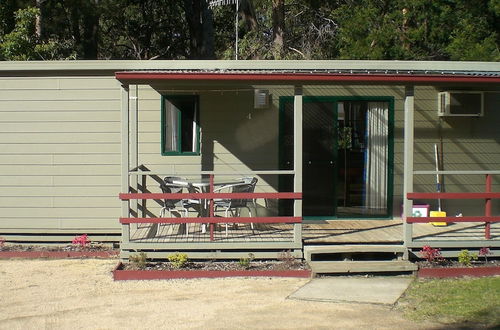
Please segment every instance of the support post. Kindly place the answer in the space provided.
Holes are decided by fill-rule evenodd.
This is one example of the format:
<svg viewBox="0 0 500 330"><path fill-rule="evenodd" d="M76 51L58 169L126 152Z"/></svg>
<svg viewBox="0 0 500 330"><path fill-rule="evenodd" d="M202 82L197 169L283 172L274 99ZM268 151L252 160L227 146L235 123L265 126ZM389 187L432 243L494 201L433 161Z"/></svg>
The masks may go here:
<svg viewBox="0 0 500 330"><path fill-rule="evenodd" d="M138 171L138 85L134 85L129 88L130 120L130 165L131 169ZM138 192L138 182L141 178L135 175L130 178L130 186L132 191ZM137 199L130 201L130 208L136 215L136 217L139 217L138 203ZM137 223L133 226L137 229Z"/></svg>
<svg viewBox="0 0 500 330"><path fill-rule="evenodd" d="M130 168L129 161L129 85L122 85L121 94L121 191L125 193L129 193L129 172ZM130 241L130 228L129 224L122 224L122 244L128 244ZM121 211L122 217L129 217L129 200L121 200Z"/></svg>
<svg viewBox="0 0 500 330"><path fill-rule="evenodd" d="M406 218L412 216L413 201L408 199L406 195L410 192L413 192L413 163L414 141L414 86L405 86L404 113L404 168L403 191L403 226L404 246L407 247L412 241L412 226L414 225L406 223ZM409 256L405 255L405 259Z"/></svg>
<svg viewBox="0 0 500 330"><path fill-rule="evenodd" d="M296 86L294 92L294 192L302 192L303 152L303 103L302 86ZM294 243L302 243L302 223L294 224ZM300 199L294 201L294 217L302 217L302 200Z"/></svg>
<svg viewBox="0 0 500 330"><path fill-rule="evenodd" d="M485 199L485 214L486 218L491 216L491 211L492 207L490 198ZM492 179L492 175L487 173L486 178L486 192L489 193L491 192ZM491 239L491 223L486 221L485 226L485 239Z"/></svg>

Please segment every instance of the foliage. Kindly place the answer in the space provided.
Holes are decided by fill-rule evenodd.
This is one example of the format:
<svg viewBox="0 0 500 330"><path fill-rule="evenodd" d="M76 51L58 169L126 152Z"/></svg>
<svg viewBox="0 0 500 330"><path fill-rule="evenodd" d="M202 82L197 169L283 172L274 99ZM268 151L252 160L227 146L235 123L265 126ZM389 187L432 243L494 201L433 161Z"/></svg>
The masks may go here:
<svg viewBox="0 0 500 330"><path fill-rule="evenodd" d="M0 248L1 248L5 245L5 241L6 241L4 237L0 237Z"/></svg>
<svg viewBox="0 0 500 330"><path fill-rule="evenodd" d="M296 264L296 260L294 256L292 254L290 250L286 250L288 251L283 251L278 254L278 261L282 262L281 263L281 267L279 268L286 269L291 269Z"/></svg>
<svg viewBox="0 0 500 330"><path fill-rule="evenodd" d="M491 254L492 254L489 248L487 247L482 247L479 251L479 256L481 256L485 258L485 262L487 263L488 261L487 256Z"/></svg>
<svg viewBox="0 0 500 330"><path fill-rule="evenodd" d="M142 270L146 268L147 260L147 254L144 252L140 252L139 254L131 255L129 256L129 260L132 264L135 269L139 269Z"/></svg>
<svg viewBox="0 0 500 330"><path fill-rule="evenodd" d="M8 60L47 60L62 59L72 57L70 53L71 44L67 42L60 42L55 39L49 39L43 42L35 33L35 22L37 17L40 13L39 9L29 7L25 9L19 9L15 14L15 27L11 32L1 36L0 43L0 54L3 59Z"/></svg>
<svg viewBox="0 0 500 330"><path fill-rule="evenodd" d="M494 327L500 325L500 301L499 297L500 287L500 277L486 277L477 279L450 279L422 280L413 282L399 303L399 306L404 309L405 315L411 319L436 321L442 323L454 324L459 328L480 328L481 325Z"/></svg>
<svg viewBox="0 0 500 330"><path fill-rule="evenodd" d="M458 255L458 262L468 267L471 266L472 261L478 259L478 255L475 253L471 253L466 249L462 249Z"/></svg>
<svg viewBox="0 0 500 330"><path fill-rule="evenodd" d="M433 248L428 245L424 245L420 251L419 251L421 258L424 258L427 262L432 263L439 263L443 261L444 259L441 254L441 252L439 248Z"/></svg>
<svg viewBox="0 0 500 330"><path fill-rule="evenodd" d="M186 21L182 14L184 10L180 1L171 1L167 0L155 1L125 0L125 1L103 0L99 2L101 16L106 18L100 20L100 36L99 43L100 57L110 59L154 59L158 58L165 59L182 59L189 57L188 50L189 36L186 26Z"/></svg>
<svg viewBox="0 0 500 330"><path fill-rule="evenodd" d="M72 244L75 245L79 246L81 248L85 248L91 242L86 234L82 234L84 235L77 236L72 240Z"/></svg>
<svg viewBox="0 0 500 330"><path fill-rule="evenodd" d="M247 258L240 258L238 263L242 268L246 269L250 268L250 263L254 260L255 256L251 253L249 253Z"/></svg>
<svg viewBox="0 0 500 330"><path fill-rule="evenodd" d="M113 0L35 1L4 0L0 9L0 60L105 59L235 59L235 24L238 24L239 59L381 59L404 60L467 60L500 61L500 0L326 0L322 1L304 0L241 0L238 14L235 5L223 5L208 9L207 0L184 0L180 1L158 0ZM30 8L35 2L39 8Z"/></svg>
<svg viewBox="0 0 500 330"><path fill-rule="evenodd" d="M188 262L188 255L184 253L180 253L178 252L167 257L172 266L177 269L182 268L186 266Z"/></svg>
<svg viewBox="0 0 500 330"><path fill-rule="evenodd" d="M338 129L338 147L341 149L351 149L352 143L352 127L342 127Z"/></svg>

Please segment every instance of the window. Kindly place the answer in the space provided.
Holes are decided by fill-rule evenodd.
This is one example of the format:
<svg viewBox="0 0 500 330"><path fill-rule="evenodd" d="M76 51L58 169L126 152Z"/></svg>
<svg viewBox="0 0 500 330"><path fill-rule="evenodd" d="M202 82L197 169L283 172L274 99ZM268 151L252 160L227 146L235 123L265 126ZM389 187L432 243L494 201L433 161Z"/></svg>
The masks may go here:
<svg viewBox="0 0 500 330"><path fill-rule="evenodd" d="M200 138L198 102L198 96L186 95L179 95L175 96L163 96L162 101L161 132L162 136L161 141L161 147L162 155L198 155L200 152Z"/></svg>

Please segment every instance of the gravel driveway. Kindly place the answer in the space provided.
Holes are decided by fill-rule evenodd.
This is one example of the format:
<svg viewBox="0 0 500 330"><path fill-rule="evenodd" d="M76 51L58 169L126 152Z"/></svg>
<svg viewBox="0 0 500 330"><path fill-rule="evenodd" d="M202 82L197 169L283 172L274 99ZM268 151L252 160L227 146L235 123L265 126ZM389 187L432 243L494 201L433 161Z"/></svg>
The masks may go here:
<svg viewBox="0 0 500 330"><path fill-rule="evenodd" d="M308 279L250 278L208 279L153 281L133 281L113 282L110 272L116 264L117 260L0 260L0 329L196 329L415 329L438 329L439 325L416 323L404 319L400 313L386 306L362 304L333 303L291 300L286 297L306 283Z"/></svg>

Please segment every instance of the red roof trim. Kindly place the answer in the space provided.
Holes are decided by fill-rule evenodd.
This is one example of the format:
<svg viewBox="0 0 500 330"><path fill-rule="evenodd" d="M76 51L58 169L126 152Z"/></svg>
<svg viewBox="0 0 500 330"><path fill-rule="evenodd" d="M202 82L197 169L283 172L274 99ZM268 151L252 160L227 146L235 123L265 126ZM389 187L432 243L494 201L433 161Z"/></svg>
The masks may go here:
<svg viewBox="0 0 500 330"><path fill-rule="evenodd" d="M247 73L208 73L204 72L190 73L147 72L116 72L115 77L122 82L133 81L161 81L168 80L201 81L199 80L212 81L276 81L299 82L384 82L407 83L443 83L447 82L460 83L500 83L500 77L496 76L492 77L480 76L450 75L402 75L380 74L318 74L296 73L271 73L265 74Z"/></svg>

